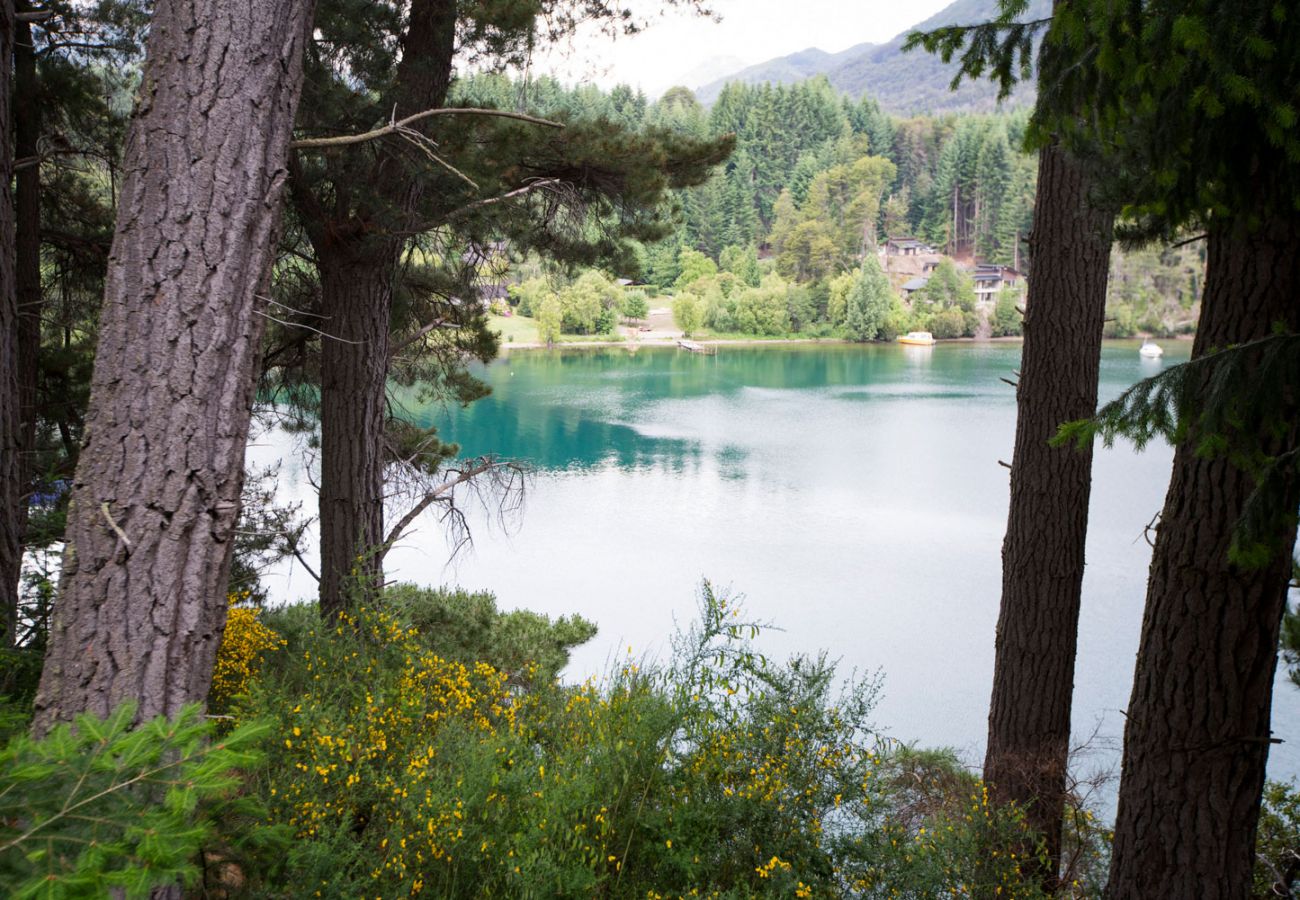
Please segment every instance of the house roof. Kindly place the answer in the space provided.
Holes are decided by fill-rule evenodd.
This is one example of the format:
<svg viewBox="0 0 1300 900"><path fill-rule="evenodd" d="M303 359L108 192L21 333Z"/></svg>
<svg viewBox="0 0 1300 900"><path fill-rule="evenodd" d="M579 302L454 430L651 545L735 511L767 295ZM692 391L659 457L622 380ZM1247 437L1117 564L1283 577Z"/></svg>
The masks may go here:
<svg viewBox="0 0 1300 900"><path fill-rule="evenodd" d="M929 278L924 276L918 276L908 281L902 285L902 290L910 292L919 290L925 286L928 282Z"/></svg>

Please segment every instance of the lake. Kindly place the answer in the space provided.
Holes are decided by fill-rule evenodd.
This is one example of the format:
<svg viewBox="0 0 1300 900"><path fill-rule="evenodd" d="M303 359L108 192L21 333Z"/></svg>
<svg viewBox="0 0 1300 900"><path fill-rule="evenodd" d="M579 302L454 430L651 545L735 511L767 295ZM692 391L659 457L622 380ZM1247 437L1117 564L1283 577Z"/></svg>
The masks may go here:
<svg viewBox="0 0 1300 900"><path fill-rule="evenodd" d="M448 565L447 542L431 518L389 555L389 577L495 591L503 608L525 607L553 615L579 613L600 625L598 638L576 652L566 674L575 680L600 671L631 647L638 657L662 653L675 626L692 618L702 577L745 598L750 614L780 627L761 638L760 649L775 657L826 650L847 671L880 672L884 683L875 723L892 737L929 746L951 746L972 764L982 760L1000 590L1000 552L1008 499L1008 476L1015 429L1015 392L1001 380L1018 367L1019 343L953 343L930 347L822 345L723 346L715 356L664 348L516 351L480 371L494 393L467 409L419 405L413 393L404 397L411 415L473 455L492 453L529 462L535 469L523 511L503 525L489 510L475 507L469 516L475 544ZM1073 723L1080 740L1096 733L1090 765L1116 764L1140 627L1150 552L1143 530L1162 506L1172 454L1163 444L1138 455L1125 445L1096 453ZM1107 400L1138 379L1188 357L1189 342L1167 342L1164 362L1139 359L1136 342L1107 342L1101 365L1101 395ZM1272 776L1293 777L1300 768L1300 692L1279 676L1275 704ZM286 456L287 491L312 503L285 437L270 435L253 452L254 461ZM299 567L280 572L271 589L279 597L311 597L316 586Z"/></svg>

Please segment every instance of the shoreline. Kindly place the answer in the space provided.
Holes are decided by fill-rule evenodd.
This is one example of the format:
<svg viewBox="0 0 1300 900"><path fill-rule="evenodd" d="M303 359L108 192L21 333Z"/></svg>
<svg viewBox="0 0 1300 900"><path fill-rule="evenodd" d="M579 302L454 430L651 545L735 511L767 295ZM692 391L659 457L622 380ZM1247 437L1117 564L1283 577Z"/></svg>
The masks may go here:
<svg viewBox="0 0 1300 900"><path fill-rule="evenodd" d="M633 352L643 348L668 349L681 349L677 343L677 337L651 341L563 341L550 345L540 342L521 342L501 343L501 356L511 350L531 351L542 350L604 349L621 348ZM716 338L712 339L690 339L694 344L710 347L758 347L772 345L781 346L807 344L880 346L906 346L894 341L879 341L857 342L842 338ZM1023 336L1002 336L982 339L970 337L936 339L935 344L999 344L1023 342ZM1171 338L1158 339L1173 342L1191 341L1195 335L1178 335ZM1108 338L1104 341L1139 341L1145 339L1141 334L1125 338Z"/></svg>

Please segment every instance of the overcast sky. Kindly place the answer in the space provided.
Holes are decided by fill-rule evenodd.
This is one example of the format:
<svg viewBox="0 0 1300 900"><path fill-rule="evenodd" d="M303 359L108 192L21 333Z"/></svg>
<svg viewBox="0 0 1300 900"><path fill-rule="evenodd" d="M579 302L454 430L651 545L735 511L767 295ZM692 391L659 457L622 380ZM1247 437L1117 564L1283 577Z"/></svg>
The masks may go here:
<svg viewBox="0 0 1300 900"><path fill-rule="evenodd" d="M863 42L882 43L948 5L952 0L769 0L712 0L710 6L723 17L720 23L672 11L656 21L650 29L638 35L613 41L604 36L583 36L575 42L568 59L537 59L534 71L555 73L567 81L590 81L607 87L622 81L640 87L653 99L709 61L734 56L743 67L814 46L832 53Z"/></svg>

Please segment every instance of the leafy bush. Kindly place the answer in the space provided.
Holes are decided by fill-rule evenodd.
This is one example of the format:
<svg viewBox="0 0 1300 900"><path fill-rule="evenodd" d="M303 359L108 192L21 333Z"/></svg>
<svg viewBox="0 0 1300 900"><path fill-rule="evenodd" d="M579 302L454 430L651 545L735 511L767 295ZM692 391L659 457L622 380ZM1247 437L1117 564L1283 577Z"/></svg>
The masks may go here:
<svg viewBox="0 0 1300 900"><path fill-rule="evenodd" d="M704 317L703 303L694 293L684 292L674 298L672 308L674 321L686 337L690 337L694 333L702 326Z"/></svg>
<svg viewBox="0 0 1300 900"><path fill-rule="evenodd" d="M1300 795L1294 783L1270 782L1266 785L1259 824L1252 896L1258 898L1294 897L1300 889Z"/></svg>
<svg viewBox="0 0 1300 900"><path fill-rule="evenodd" d="M638 290L630 290L625 292L620 302L620 312L626 318L632 320L643 320L649 315L649 304L645 292Z"/></svg>
<svg viewBox="0 0 1300 900"><path fill-rule="evenodd" d="M1018 308L1018 294L1012 290L1003 287L998 293L992 320L992 336L1019 336L1023 330L1023 320Z"/></svg>
<svg viewBox="0 0 1300 900"><path fill-rule="evenodd" d="M950 891L1035 896L1019 881L1018 860L979 852L1009 832L1027 840L1014 814L990 810L977 782L946 760L941 764L876 738L868 723L877 684L853 679L843 688L825 659L797 658L780 667L764 659L752 645L760 627L705 584L699 623L676 639L670 661L651 665L628 658L602 679L564 687L552 679L573 643L591 634L580 620L509 620L485 596L397 590L383 610L362 611L330 631L311 624L308 610L289 610L273 619L289 646L252 689L240 715L277 715L258 789L271 807L270 822L291 827L297 838L285 859L288 884L334 896L429 894L435 896L831 896L846 892L932 896Z"/></svg>
<svg viewBox="0 0 1300 900"><path fill-rule="evenodd" d="M930 330L936 338L947 339L961 337L965 330L965 318L961 309L955 307L951 307L935 313L930 317Z"/></svg>
<svg viewBox="0 0 1300 900"><path fill-rule="evenodd" d="M20 734L0 750L0 879L10 898L104 897L119 889L128 897L147 897L153 888L197 880L200 847L217 845L216 859L241 860L257 850L265 862L280 843L281 832L273 828L221 829L219 823L237 818L247 821L258 812L253 802L237 794L240 782L237 770L250 768L259 758L251 748L266 734L266 725L248 724L217 740L195 704L169 720L161 717L133 729L134 705L126 703L104 720L88 715L78 716L74 727L60 726L39 742ZM232 840L222 840L223 833L240 835Z"/></svg>

